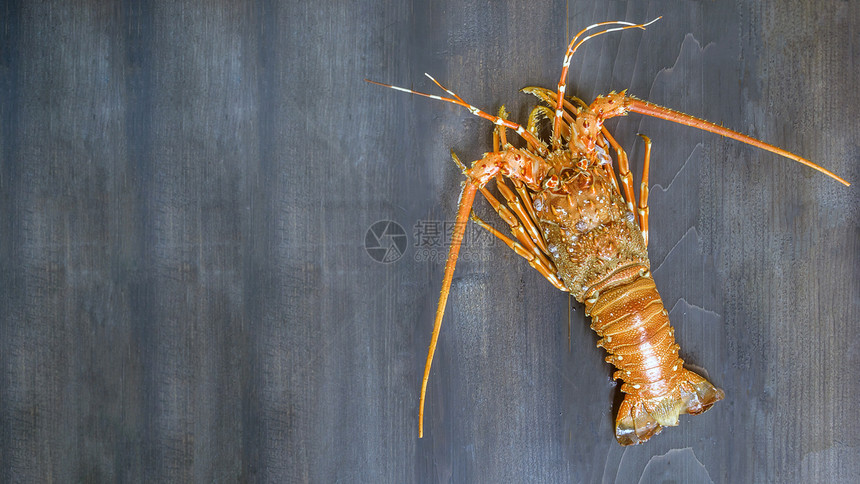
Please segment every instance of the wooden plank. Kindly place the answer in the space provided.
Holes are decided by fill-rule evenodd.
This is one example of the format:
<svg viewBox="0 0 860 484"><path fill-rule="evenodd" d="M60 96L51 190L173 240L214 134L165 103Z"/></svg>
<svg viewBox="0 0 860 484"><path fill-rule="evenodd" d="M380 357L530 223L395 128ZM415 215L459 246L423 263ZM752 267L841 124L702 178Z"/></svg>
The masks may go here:
<svg viewBox="0 0 860 484"><path fill-rule="evenodd" d="M580 305L552 287L507 248L471 231L455 279L430 382L424 439L417 440L418 391L444 262L445 242L431 237L453 220L461 179L448 150L469 161L491 148L490 125L452 106L367 85L364 77L433 92L426 71L487 112L504 106L521 121L535 101L516 91L527 85L555 86L566 42L577 29L602 20L661 20L647 29L593 39L573 59L568 92L585 99L616 89L723 124L796 152L855 182L860 182L856 79L860 7L848 2L492 2L302 4L263 1L194 3L190 2L7 2L0 23L0 479L5 481L574 482L853 482L860 478L856 422L850 400L858 391L860 289L858 193L785 159L704 133L635 115L609 124L639 170L643 148L637 132L652 138L651 253L654 277L669 308L686 363L704 370L726 393L725 401L638 447L620 448L611 433L619 395ZM368 228L385 219L401 225L409 242L401 259L381 264L365 251ZM485 203L476 211L497 222Z"/></svg>

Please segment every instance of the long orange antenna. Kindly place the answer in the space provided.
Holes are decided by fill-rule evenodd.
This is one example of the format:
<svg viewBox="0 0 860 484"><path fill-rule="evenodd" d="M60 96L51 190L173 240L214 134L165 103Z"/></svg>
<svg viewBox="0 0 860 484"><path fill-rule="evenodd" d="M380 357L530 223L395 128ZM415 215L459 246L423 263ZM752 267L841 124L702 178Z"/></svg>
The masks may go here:
<svg viewBox="0 0 860 484"><path fill-rule="evenodd" d="M458 210L445 269L440 297L438 302L436 314L421 387L419 407L419 438L423 438L423 417L425 400L428 381L433 358L435 351L448 298L455 268L465 231L466 226L472 207L477 188L471 181L467 180L460 198Z"/></svg>
<svg viewBox="0 0 860 484"><path fill-rule="evenodd" d="M814 169L838 181L846 186L850 186L849 182L830 171L810 161L788 151L767 143L716 124L690 115L634 98L628 98L627 105L630 111L670 121L696 128L723 136L757 147L795 161Z"/></svg>

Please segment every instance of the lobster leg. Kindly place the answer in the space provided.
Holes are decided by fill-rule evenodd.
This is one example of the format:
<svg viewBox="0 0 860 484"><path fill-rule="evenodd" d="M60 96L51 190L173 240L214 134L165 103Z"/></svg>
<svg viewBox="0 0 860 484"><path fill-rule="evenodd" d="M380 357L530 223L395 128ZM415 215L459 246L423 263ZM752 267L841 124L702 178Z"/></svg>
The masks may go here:
<svg viewBox="0 0 860 484"><path fill-rule="evenodd" d="M540 249L545 254L549 252L543 236L534 221L534 215L525 209L519 198L516 195L507 185L502 177L497 175L496 180L496 186L507 201L508 205L515 213L524 226L533 241Z"/></svg>
<svg viewBox="0 0 860 484"><path fill-rule="evenodd" d="M546 256L542 249L538 247L533 239L534 236L528 232L509 208L500 202L485 188L480 188L481 192L485 197L497 213L508 225L511 231L523 247L524 246L531 253L535 254L542 259L545 265L552 267L553 265Z"/></svg>
<svg viewBox="0 0 860 484"><path fill-rule="evenodd" d="M631 213L635 213L634 206L635 198L633 190L632 177L629 167L629 163L627 155L625 151L611 135L605 127L601 127L602 133L612 147L616 152L618 160L619 169L619 173L623 187L624 197L627 203L628 208Z"/></svg>
<svg viewBox="0 0 860 484"><path fill-rule="evenodd" d="M535 269L557 288L562 291L569 292L569 290L564 284L558 276L554 264L534 245L528 248L513 240L507 237L481 219L472 212L471 218L474 222L501 240L516 253L522 257Z"/></svg>
<svg viewBox="0 0 860 484"><path fill-rule="evenodd" d="M602 164L604 171L605 176L610 180L613 186L616 193L620 194L622 193L618 183L617 177L612 163ZM602 140L598 139L598 145L607 152L609 149L608 142L603 138Z"/></svg>
<svg viewBox="0 0 860 484"><path fill-rule="evenodd" d="M533 236L527 232L523 225L509 208L500 202L485 188L480 188L481 192L497 213L509 226L511 231L520 243L532 252L540 253L541 251L532 239Z"/></svg>
<svg viewBox="0 0 860 484"><path fill-rule="evenodd" d="M530 222L531 221L537 220L537 215L533 206L533 201L528 191L522 183L515 179L512 180L516 191L519 195L521 200L522 200L528 214ZM548 252L543 236L538 229L539 238L536 241L544 252Z"/></svg>
<svg viewBox="0 0 860 484"><path fill-rule="evenodd" d="M650 165L651 145L651 140L647 136L640 134L645 142L645 150L642 175L642 179L640 187L640 196L638 210L639 219L645 245L647 248L648 240L648 219L649 215L648 198L649 193L648 178Z"/></svg>

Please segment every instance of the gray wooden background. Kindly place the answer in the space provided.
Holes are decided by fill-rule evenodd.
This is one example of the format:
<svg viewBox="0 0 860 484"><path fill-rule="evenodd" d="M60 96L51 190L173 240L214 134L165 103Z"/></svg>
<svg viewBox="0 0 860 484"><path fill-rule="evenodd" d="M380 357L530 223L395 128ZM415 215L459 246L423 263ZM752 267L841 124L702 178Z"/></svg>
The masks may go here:
<svg viewBox="0 0 860 484"><path fill-rule="evenodd" d="M639 168L643 151L638 131L653 138L650 254L688 366L704 371L727 397L702 416L689 417L644 445L621 449L611 431L619 394L580 305L554 289L507 248L472 231L455 279L429 389L425 439L417 439L418 391L446 249L425 236L453 220L461 177L449 158L450 148L471 161L490 148L490 125L462 109L366 84L363 77L434 92L426 71L489 112L505 105L521 121L535 101L516 91L527 85L555 86L566 43L575 31L596 21L663 19L647 29L590 40L574 58L568 91L585 99L615 89L718 122L794 151L860 184L860 35L860 3L841 1L588 1L258 2L4 2L0 9L0 478L4 482L638 482L857 482L860 477L860 427L856 413L860 382L860 192L776 156L701 132L634 115L609 125ZM409 243L401 259L384 265L364 251L368 227L384 219L402 225ZM485 202L475 210L499 225Z"/></svg>

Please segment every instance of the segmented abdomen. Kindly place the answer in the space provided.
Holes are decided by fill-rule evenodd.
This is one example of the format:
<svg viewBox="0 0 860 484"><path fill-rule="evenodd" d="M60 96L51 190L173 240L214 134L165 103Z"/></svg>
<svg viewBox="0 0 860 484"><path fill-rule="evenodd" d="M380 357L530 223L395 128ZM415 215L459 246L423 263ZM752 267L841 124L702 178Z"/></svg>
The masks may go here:
<svg viewBox="0 0 860 484"><path fill-rule="evenodd" d="M597 343L609 352L606 361L618 368L613 377L624 380L621 391L648 399L665 395L676 387L676 378L683 370L683 362L678 356L679 346L675 343L674 332L656 287L646 266L633 265L620 271L598 286L597 291L586 302L586 312L591 315L592 321L591 327L602 339Z"/></svg>

